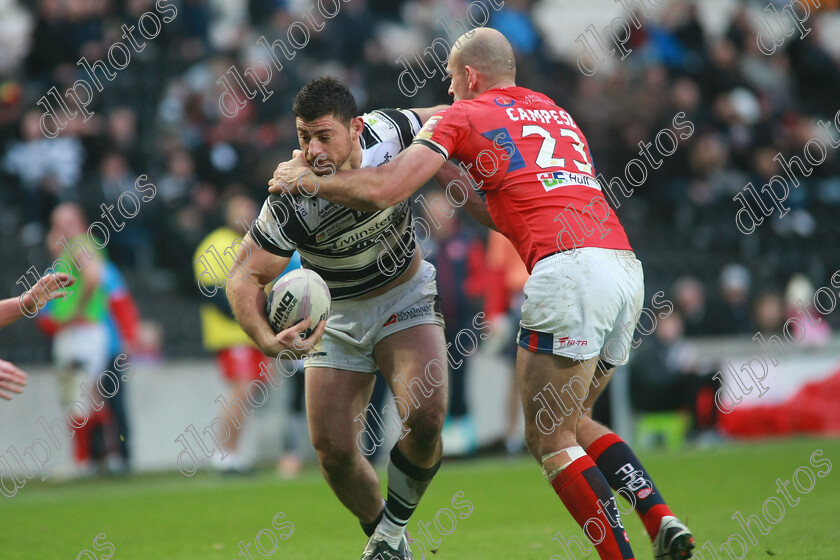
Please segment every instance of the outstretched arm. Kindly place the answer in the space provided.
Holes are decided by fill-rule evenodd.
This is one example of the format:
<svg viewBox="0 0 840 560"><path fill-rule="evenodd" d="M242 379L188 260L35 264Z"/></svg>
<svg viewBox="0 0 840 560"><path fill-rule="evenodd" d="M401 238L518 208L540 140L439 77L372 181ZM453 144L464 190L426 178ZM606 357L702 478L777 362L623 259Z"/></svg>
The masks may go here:
<svg viewBox="0 0 840 560"><path fill-rule="evenodd" d="M11 298L0 301L0 328L10 324L24 316L34 317L47 302L58 297L67 297L70 293L63 288L71 286L75 283L75 279L67 273L53 273L44 276L28 291L17 298Z"/></svg>
<svg viewBox="0 0 840 560"><path fill-rule="evenodd" d="M430 148L419 144L413 144L388 163L377 167L337 171L331 175L318 177L313 174L302 153L296 150L293 160L279 164L269 185L269 191L276 194L299 190L355 210L372 211L388 208L407 198L433 177L444 164L442 157Z"/></svg>

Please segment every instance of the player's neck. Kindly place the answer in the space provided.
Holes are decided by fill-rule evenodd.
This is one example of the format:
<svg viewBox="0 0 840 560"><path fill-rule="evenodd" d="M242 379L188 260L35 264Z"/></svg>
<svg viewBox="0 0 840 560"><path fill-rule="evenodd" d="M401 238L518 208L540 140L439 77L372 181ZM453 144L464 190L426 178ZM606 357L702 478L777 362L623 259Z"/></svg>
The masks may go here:
<svg viewBox="0 0 840 560"><path fill-rule="evenodd" d="M516 87L515 81L509 80L500 80L490 84L483 85L480 91L476 92L476 97L477 97L490 90L511 87Z"/></svg>
<svg viewBox="0 0 840 560"><path fill-rule="evenodd" d="M350 155L340 167L339 169L357 169L361 167L362 159L362 152L360 140L356 140L353 144Z"/></svg>

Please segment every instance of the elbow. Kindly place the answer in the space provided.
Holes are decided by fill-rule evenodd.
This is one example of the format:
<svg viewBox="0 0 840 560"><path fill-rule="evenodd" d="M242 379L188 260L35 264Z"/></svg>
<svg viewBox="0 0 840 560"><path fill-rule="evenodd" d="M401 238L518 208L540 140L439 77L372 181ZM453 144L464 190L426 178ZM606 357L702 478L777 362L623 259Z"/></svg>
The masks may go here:
<svg viewBox="0 0 840 560"><path fill-rule="evenodd" d="M396 204L398 201L392 201L386 198L379 198L369 203L370 207L370 211L378 211L386 209Z"/></svg>
<svg viewBox="0 0 840 560"><path fill-rule="evenodd" d="M229 302L232 301L242 282L241 274L234 274L231 278L227 279L224 285L219 287L220 290L222 290L224 295Z"/></svg>

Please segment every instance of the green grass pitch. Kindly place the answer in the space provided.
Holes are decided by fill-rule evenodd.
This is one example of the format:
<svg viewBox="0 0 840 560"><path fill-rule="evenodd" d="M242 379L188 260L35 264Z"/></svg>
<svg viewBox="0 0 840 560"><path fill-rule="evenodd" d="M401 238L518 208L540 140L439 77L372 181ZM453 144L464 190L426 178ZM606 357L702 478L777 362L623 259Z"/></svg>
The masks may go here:
<svg viewBox="0 0 840 560"><path fill-rule="evenodd" d="M355 519L339 504L315 468L292 481L281 481L268 471L248 478L226 478L199 474L192 478L169 474L52 485L31 480L12 498L0 497L0 558L7 560L103 559L111 555L116 560L231 560L241 558L238 542L251 543L250 557L294 560L358 558L366 541ZM700 547L708 540L721 560L730 559L719 547L737 532L747 541L746 559L835 560L839 558L838 519L840 512L840 440L809 439L793 441L729 444L716 449L645 453L641 456L672 509L692 527ZM458 559L568 560L553 536L559 532L565 539L581 532L539 473L536 463L524 459L445 463L409 525L412 536L418 537L417 520L432 524L432 537L441 541L437 551L425 558ZM791 480L797 468L805 466L816 475L813 480L801 469L798 480L807 493L788 487L796 507L785 504L784 518L774 525L763 520L762 506L769 497L777 496L776 479ZM637 558L652 559L651 546L635 513L623 517ZM738 511L745 517L757 514L770 532L763 536L753 522L752 526L758 544L752 545L733 516ZM253 543L261 530L279 537L276 552L265 557ZM445 510L438 517L442 527L452 533L441 536L434 525L435 515L446 508L458 516L455 528ZM280 511L295 530L272 528L272 521ZM832 465L811 466L809 460L817 449ZM262 551L271 553L271 536L261 533ZM767 510L772 518L780 516L771 501ZM575 558L598 558L595 552ZM741 552L737 543L733 546L736 556ZM704 560L716 558L704 552Z"/></svg>

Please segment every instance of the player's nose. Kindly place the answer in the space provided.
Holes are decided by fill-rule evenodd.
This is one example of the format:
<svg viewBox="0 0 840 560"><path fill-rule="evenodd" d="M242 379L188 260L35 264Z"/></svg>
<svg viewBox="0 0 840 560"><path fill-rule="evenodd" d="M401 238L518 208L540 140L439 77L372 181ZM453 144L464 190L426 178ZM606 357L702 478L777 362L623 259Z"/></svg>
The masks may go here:
<svg viewBox="0 0 840 560"><path fill-rule="evenodd" d="M307 152L309 156L313 159L319 155L323 153L323 148L320 143L316 140L311 140L307 147Z"/></svg>

